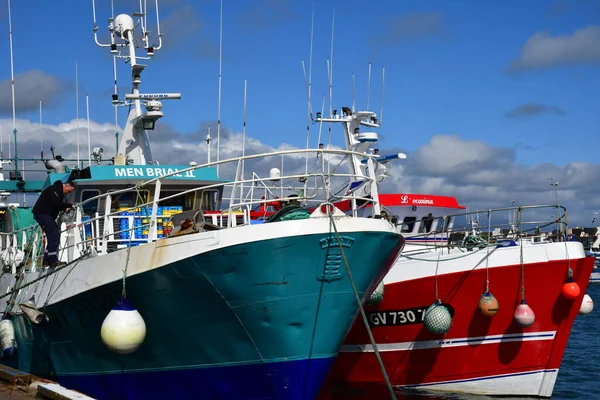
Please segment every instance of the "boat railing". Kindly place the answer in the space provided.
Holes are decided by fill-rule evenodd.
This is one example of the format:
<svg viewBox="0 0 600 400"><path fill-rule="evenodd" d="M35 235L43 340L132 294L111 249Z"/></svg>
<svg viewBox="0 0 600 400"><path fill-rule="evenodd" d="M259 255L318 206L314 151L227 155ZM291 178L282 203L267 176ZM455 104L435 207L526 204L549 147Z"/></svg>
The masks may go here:
<svg viewBox="0 0 600 400"><path fill-rule="evenodd" d="M161 206L167 201L191 193L215 189L231 189L228 206L220 210L211 210L201 205L188 211L193 225L199 213L203 223L218 229L234 228L241 225L250 225L257 222L253 217L257 208L266 209L267 204L272 204L274 199L255 195L261 191L251 189L264 188L277 189L283 195L276 200L282 205L292 201L308 209L317 210L322 204L348 200L355 211L366 204L371 206L371 216L381 215L376 178L372 172L366 177L328 170L323 160L327 156L347 156L359 154L368 158L369 171L373 171L374 158L364 154L343 150L322 149L304 150L288 150L233 158L194 166L140 182L133 187L115 190L92 197L76 205L71 213L63 214L61 228L60 260L69 262L87 254L99 255L123 248L149 243L181 232L183 225L179 227L173 225L174 216L185 211L176 207ZM6 254L4 265L14 272L28 258L27 269L34 270L40 266L44 247L45 235L35 226L7 233L0 233L0 247ZM251 178L243 180L243 164L270 157L302 159L302 169L304 169L304 157L317 153L317 160L322 160L309 171L295 172L262 178L253 173ZM189 171L230 163L235 166L234 179L202 183L168 195L161 196L161 186L165 180L175 175L184 175ZM370 197L360 197L353 191L338 194L333 192L333 180L351 181L361 178L370 188ZM154 194L148 201L136 195L140 200L135 206L112 209L112 199L124 193L138 193L153 186ZM91 213L84 213L84 205L93 202L104 205L104 209ZM32 232L37 229L38 234L32 236ZM244 189L253 194L243 194ZM268 217L265 211L263 218Z"/></svg>
<svg viewBox="0 0 600 400"><path fill-rule="evenodd" d="M428 221L428 217L411 222L410 229L406 229L406 224L402 221L393 221L398 227L399 232L407 238L407 248L404 252L417 251L432 249L457 248L468 251L487 246L493 247L501 245L506 246L518 244L535 244L575 239L568 236L568 215L565 207L558 205L527 205L464 212L433 217L433 221ZM431 224L427 230L427 223Z"/></svg>

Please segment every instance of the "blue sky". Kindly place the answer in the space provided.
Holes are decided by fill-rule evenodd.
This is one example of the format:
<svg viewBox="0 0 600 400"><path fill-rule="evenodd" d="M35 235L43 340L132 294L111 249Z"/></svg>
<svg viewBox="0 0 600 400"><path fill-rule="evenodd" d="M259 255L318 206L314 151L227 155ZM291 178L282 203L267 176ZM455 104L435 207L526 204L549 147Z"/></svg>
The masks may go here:
<svg viewBox="0 0 600 400"><path fill-rule="evenodd" d="M335 4L335 26L333 68L333 109L352 104L351 74L355 73L357 109L365 107L368 64L373 62L370 107L379 113L382 65L386 68L385 93L380 145L382 152L401 150L410 155L405 164L396 167L389 184L401 191L427 191L456 196L461 203L504 204L515 195L524 202L554 197L547 178L551 176L561 181L560 197L582 215L581 220L600 208L596 187L600 172L596 154L600 117L597 99L600 88L600 3L591 0L506 2L447 1L415 2L384 0L366 6L364 1L315 0L315 23L312 74L312 108L319 109L327 87L326 59L330 54L332 15ZM39 117L38 100L44 101L44 124L48 126L44 141L69 152L75 109L75 60L79 65L80 118L85 120L85 93L89 94L94 141L108 147L112 140L110 126L114 121L110 98L112 91L112 59L107 50L93 44L91 0L64 0L59 3L33 0L26 2L12 1L12 10L18 119L23 122L21 147L29 156L39 156L39 137L34 131ZM236 133L242 129L244 79L248 80L247 133L256 149L282 145L304 147L307 100L301 64L303 58L308 68L312 3L307 0L224 1L222 126L225 132ZM216 132L219 54L219 0L163 0L160 5L165 45L142 75L142 91L182 92L183 100L165 102L161 128L154 132L158 144L172 140L200 143L208 123ZM11 128L10 77L7 2L0 4L0 78L0 118L5 138ZM100 39L106 42L110 0L96 0ZM115 0L115 13L136 11L137 0ZM128 70L121 64L119 76L120 96L129 91ZM317 147L317 129L311 129L311 146ZM332 144L342 144L341 132L336 131ZM228 145L239 138L234 135L223 141ZM154 19L149 17L150 29L155 32ZM161 163L170 163L166 152Z"/></svg>

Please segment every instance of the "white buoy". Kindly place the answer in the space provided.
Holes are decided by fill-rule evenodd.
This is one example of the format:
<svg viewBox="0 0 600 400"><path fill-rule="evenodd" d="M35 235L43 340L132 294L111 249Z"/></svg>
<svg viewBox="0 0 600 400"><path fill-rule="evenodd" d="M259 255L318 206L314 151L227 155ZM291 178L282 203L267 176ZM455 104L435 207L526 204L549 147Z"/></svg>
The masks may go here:
<svg viewBox="0 0 600 400"><path fill-rule="evenodd" d="M581 306L579 312L580 315L586 315L592 312L594 307L594 304L592 298L586 293L583 298Z"/></svg>
<svg viewBox="0 0 600 400"><path fill-rule="evenodd" d="M134 352L140 347L144 340L146 335L146 325L141 315L131 304L126 298L121 298L109 313L102 324L101 331L101 337L103 342L108 349L119 354L128 354Z"/></svg>
<svg viewBox="0 0 600 400"><path fill-rule="evenodd" d="M8 356L16 350L16 346L14 325L12 321L8 319L3 319L0 323L0 343L2 350L3 356Z"/></svg>
<svg viewBox="0 0 600 400"><path fill-rule="evenodd" d="M514 313L514 318L517 324L521 327L525 328L530 326L534 323L535 319L535 315L532 309L523 301L516 309Z"/></svg>

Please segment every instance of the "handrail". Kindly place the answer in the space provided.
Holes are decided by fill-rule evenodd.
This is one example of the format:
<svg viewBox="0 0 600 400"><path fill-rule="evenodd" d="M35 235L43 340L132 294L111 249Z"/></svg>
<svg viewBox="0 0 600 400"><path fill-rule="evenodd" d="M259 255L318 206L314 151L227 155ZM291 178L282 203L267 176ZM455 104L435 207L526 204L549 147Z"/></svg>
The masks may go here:
<svg viewBox="0 0 600 400"><path fill-rule="evenodd" d="M348 155L358 155L367 159L371 167L377 159L368 155L352 151L331 149L298 149L243 156L194 166L138 182L130 187L99 194L76 204L72 213L63 214L67 218L62 218L66 228L61 233L67 232L66 238L61 234L61 252L68 252L68 259L84 252L90 244L103 251L107 250L107 243L125 243L132 240L138 243L149 242L157 239L158 219L169 220L170 216L158 215L158 207L162 202L191 193L229 187L233 187L227 207L218 211L219 217L209 210L206 215L219 225L224 224L224 217L227 221L227 227L238 225L235 221L234 210L241 210L243 215L243 224L250 224L252 208L270 203L273 199L248 196L237 198L235 189L244 185L253 189L262 187L270 189L269 181L275 181L270 178L259 178L255 172L250 179L241 179L240 163L247 160L308 154L317 154L319 160L318 167L309 172L280 175L276 180L282 184L276 188L288 191L297 191L298 194L283 196L276 200L282 202L294 200L305 204L321 204L325 201L341 201L350 200L355 211L371 203L373 217L380 211L377 192L377 181L371 169L368 176L357 174L327 171L323 161L326 155L343 155L342 159L349 159ZM195 187L161 196L161 182L170 177L199 169L227 163L237 163L236 179L205 184L191 180L184 182ZM112 210L110 206L111 199L124 193L136 192L154 184L154 198L144 198L141 203L134 206ZM331 193L331 182L333 178L349 181L361 180L366 185L371 185L371 197L360 197L356 191L350 191L340 195ZM23 231L24 238L18 247L22 251L28 245L26 232L31 232L39 226L34 225L7 233L0 233L0 238L7 237L7 248L17 248L17 236ZM99 211L92 215L84 215L83 205L97 201L105 199L104 212ZM133 216L135 224L116 230L113 226L114 219L127 218L130 223ZM133 233L140 228L149 231L147 237L145 233L141 239ZM195 203L194 208L199 211L203 208L202 201ZM135 218L147 218L148 222L138 224ZM136 215L137 211L146 208L147 214ZM121 233L130 232L129 240L124 238ZM122 215L124 211L133 211L134 215ZM221 192L220 201L224 199L225 193ZM100 225L103 221L105 226L100 231ZM360 206L355 206L360 201ZM2 244L4 249L4 238Z"/></svg>
<svg viewBox="0 0 600 400"><path fill-rule="evenodd" d="M246 161L251 159L272 157L276 156L309 153L331 154L358 155L376 162L378 158L368 154L345 150L325 149L300 149L298 150L285 150L268 153L264 153L231 158L226 160L222 160L189 167L143 181L140 182L135 186L142 187L152 184L159 180L203 168L229 163L236 161ZM223 181L203 188L227 186L236 183L256 182L268 180L270 178L264 178L260 179L252 179L241 181ZM304 173L291 176L283 176L279 179L288 179L292 177L297 177L312 176L317 175L312 173ZM107 196L107 194L102 194L88 199L78 204L83 205L87 203ZM111 194L117 194L135 190L135 187L112 191ZM370 180L369 178L362 175L345 174L345 176ZM327 175L335 175L323 172ZM336 173L335 176L341 176Z"/></svg>

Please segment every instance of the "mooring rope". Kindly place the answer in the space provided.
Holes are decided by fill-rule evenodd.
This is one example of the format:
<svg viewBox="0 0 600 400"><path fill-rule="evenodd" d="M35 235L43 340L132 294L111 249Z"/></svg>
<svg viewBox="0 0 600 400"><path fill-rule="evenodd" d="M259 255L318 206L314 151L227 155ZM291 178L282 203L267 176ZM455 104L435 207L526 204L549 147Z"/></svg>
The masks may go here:
<svg viewBox="0 0 600 400"><path fill-rule="evenodd" d="M521 276L521 290L522 302L525 302L525 284L524 267L523 244L522 226L521 222L522 218L522 209L520 206L518 209L518 221L519 231L520 253Z"/></svg>
<svg viewBox="0 0 600 400"><path fill-rule="evenodd" d="M328 213L341 253L342 258L353 290L356 301L359 307L360 312L375 354L391 398L395 400L396 398L393 388L380 355L379 351L367 319L366 314L351 273L348 261L346 257L333 215L332 210L333 204L328 209Z"/></svg>

